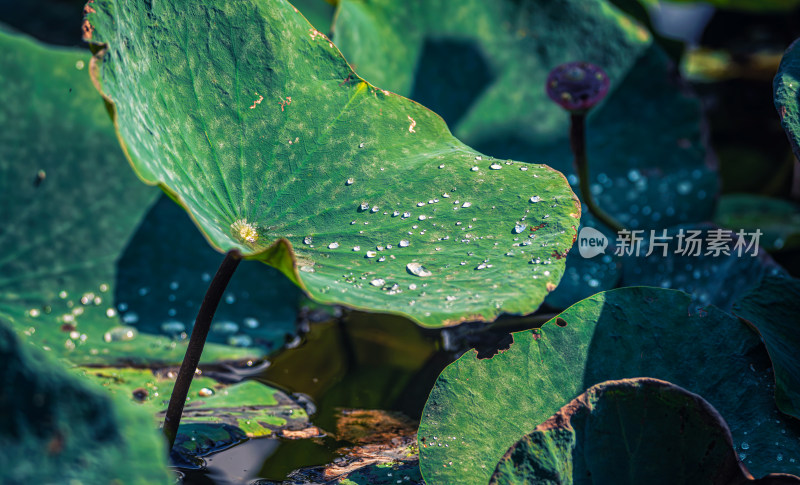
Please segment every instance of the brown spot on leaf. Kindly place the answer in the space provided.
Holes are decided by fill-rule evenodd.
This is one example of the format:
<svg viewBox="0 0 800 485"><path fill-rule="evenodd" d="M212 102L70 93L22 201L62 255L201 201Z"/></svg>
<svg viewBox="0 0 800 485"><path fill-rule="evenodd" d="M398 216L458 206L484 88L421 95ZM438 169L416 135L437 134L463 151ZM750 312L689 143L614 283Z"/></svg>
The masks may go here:
<svg viewBox="0 0 800 485"><path fill-rule="evenodd" d="M534 232L546 226L548 224L546 223L542 223L537 226L531 226L530 231Z"/></svg>
<svg viewBox="0 0 800 485"><path fill-rule="evenodd" d="M93 36L94 26L90 23L88 19L84 18L82 25L83 41L91 41ZM88 15L97 12L91 5L95 0L89 0L83 9L84 17Z"/></svg>
<svg viewBox="0 0 800 485"><path fill-rule="evenodd" d="M149 393L147 389L141 387L132 391L132 395L134 399L141 402L145 400L146 400L149 395Z"/></svg>
<svg viewBox="0 0 800 485"><path fill-rule="evenodd" d="M94 28L89 21L85 19L82 24L82 36L83 40L88 42L92 40Z"/></svg>

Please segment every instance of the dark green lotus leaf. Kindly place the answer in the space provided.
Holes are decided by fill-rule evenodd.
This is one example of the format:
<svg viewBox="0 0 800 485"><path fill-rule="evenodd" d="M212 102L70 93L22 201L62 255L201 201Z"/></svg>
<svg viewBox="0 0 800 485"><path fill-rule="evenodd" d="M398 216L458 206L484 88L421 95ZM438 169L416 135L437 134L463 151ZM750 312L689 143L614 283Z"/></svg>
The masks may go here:
<svg viewBox="0 0 800 485"><path fill-rule="evenodd" d="M174 482L166 466L166 452L163 437L152 425L148 414L119 399L114 399L96 387L64 370L63 365L41 351L19 340L5 323L0 323L0 380L4 383L0 392L0 412L3 416L0 433L0 482L6 484L39 483L88 483L163 484Z"/></svg>
<svg viewBox="0 0 800 485"><path fill-rule="evenodd" d="M798 44L796 40L787 48L773 82L773 95L775 107L778 112L783 127L787 134L789 142L796 157L800 157L800 145L797 138L800 137L800 106L799 102L800 86L800 50L797 49Z"/></svg>
<svg viewBox="0 0 800 485"><path fill-rule="evenodd" d="M222 257L210 247L183 210L171 201L166 195L162 196L144 218L118 261L114 296L123 322L134 324L142 332L185 338L191 331L203 297ZM301 292L292 282L273 268L252 262L240 265L228 286L216 313L207 341L243 347L258 347L269 350L277 349L294 333Z"/></svg>
<svg viewBox="0 0 800 485"><path fill-rule="evenodd" d="M775 395L776 402L781 411L800 419L800 350L800 290L800 280L787 277L772 276L764 278L756 288L737 300L733 307L734 314L752 326L762 337L773 364L776 384Z"/></svg>
<svg viewBox="0 0 800 485"><path fill-rule="evenodd" d="M442 115L455 135L477 149L495 157L546 162L567 175L574 191L578 185L568 141L568 114L547 97L544 87L548 72L558 64L578 60L593 62L608 72L612 85L607 100L590 113L587 128L587 142L591 171L590 187L600 206L630 228L662 228L681 223L709 220L719 185L714 167L707 163L707 151L703 142L700 103L677 81L669 58L651 42L650 34L604 0L517 0L482 1L417 0L401 2L386 0L340 0L334 27L334 40L359 74L369 81L413 99ZM552 305L564 307L588 295L613 287L607 261L570 262L590 278L564 278ZM582 225L596 227L599 223L589 214L583 214Z"/></svg>
<svg viewBox="0 0 800 485"><path fill-rule="evenodd" d="M729 311L735 300L757 285L765 275L786 274L785 270L772 260L762 246L761 236L753 236L755 229L739 228L731 231L708 224L689 224L652 232L648 231L636 235L643 237L638 253L635 247L617 245L615 251L626 251L623 259L623 273L621 281L622 286L650 286L676 289L689 293L703 305L711 304ZM736 234L743 230L741 237ZM652 247L652 254L647 255Z"/></svg>
<svg viewBox="0 0 800 485"><path fill-rule="evenodd" d="M531 313L558 282L565 266L560 257L571 247L580 213L577 201L562 175L547 166L491 159L456 141L439 116L415 103L366 83L356 76L334 45L284 0L154 3L141 0L97 0L89 4L86 36L98 49L95 77L114 108L114 120L131 162L143 180L159 185L187 209L214 248L224 251L232 249L277 267L318 301L405 315L421 324L434 327L469 320L490 320L501 313Z"/></svg>
<svg viewBox="0 0 800 485"><path fill-rule="evenodd" d="M141 185L130 172L103 107L87 76L89 54L72 50L45 48L26 38L0 33L0 147L0 219L4 224L0 239L0 320L8 322L29 341L75 363L148 362L180 362L186 347L163 335L151 335L132 327L119 318L115 300L116 261L159 192ZM205 361L261 356L262 352L210 345L204 354Z"/></svg>
<svg viewBox="0 0 800 485"><path fill-rule="evenodd" d="M755 482L739 461L726 423L713 407L701 397L665 381L649 378L635 378L616 381L607 381L591 387L512 446L498 464L489 484L569 483L574 484L615 483L682 484L741 484ZM769 476L757 482L768 484L800 483L800 478L782 474Z"/></svg>
<svg viewBox="0 0 800 485"><path fill-rule="evenodd" d="M173 451L174 460L184 466L201 464L198 458L234 445L248 439L271 436L277 431L287 429L293 430L302 429L308 426L308 416L305 410L283 392L255 381L246 381L230 385L226 385L205 376L196 376L192 381ZM174 385L175 373L156 372L146 369L116 368L79 368L78 372L99 383L113 394L147 409L153 418L152 425L153 429L162 422Z"/></svg>
<svg viewBox="0 0 800 485"><path fill-rule="evenodd" d="M764 233L761 237L761 247L768 251L800 247L800 206L789 201L750 194L736 194L732 195L724 195L720 198L714 220L719 226L734 230L744 229L748 232L752 232L757 229Z"/></svg>
<svg viewBox="0 0 800 485"><path fill-rule="evenodd" d="M638 377L651 377L669 381L703 397L717 409L729 425L739 457L756 478L772 472L800 474L800 422L779 412L773 397L774 386L769 357L757 335L738 319L712 306L700 309L685 293L673 290L636 287L608 291L579 302L537 330L515 333L511 348L487 359L478 359L472 350L442 372L424 408L419 434L421 469L427 483L486 483L503 454L520 438L591 386L604 381Z"/></svg>

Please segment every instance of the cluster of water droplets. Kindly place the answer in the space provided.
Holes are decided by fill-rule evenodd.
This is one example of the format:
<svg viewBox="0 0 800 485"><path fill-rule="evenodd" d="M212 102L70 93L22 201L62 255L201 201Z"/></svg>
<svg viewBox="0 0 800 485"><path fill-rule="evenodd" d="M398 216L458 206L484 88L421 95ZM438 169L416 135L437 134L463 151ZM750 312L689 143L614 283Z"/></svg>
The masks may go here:
<svg viewBox="0 0 800 485"><path fill-rule="evenodd" d="M118 318L118 310L112 306L108 306L106 302L110 297L108 284L102 283L95 290L73 295L66 290L61 290L51 303L38 308L31 308L26 311L27 317L38 318L47 315L56 315L55 319L60 325L60 331L66 335L63 346L66 351L70 352L81 346L88 345L90 354L108 353L108 349L99 349L101 340L106 343L132 340L137 337L138 332L136 328L126 324L120 325ZM95 323L103 315L109 326L99 329L100 334L95 335L98 330ZM28 336L33 335L36 331L36 327L30 327L24 331ZM87 318L92 321L94 325L87 328L81 323ZM53 350L48 346L43 346L44 350Z"/></svg>
<svg viewBox="0 0 800 485"><path fill-rule="evenodd" d="M427 292L424 284L408 283L407 275L424 278L439 274L451 276L464 271L457 268L462 265L477 272L498 267L497 257L518 257L523 264L534 265L532 279L543 278L555 280L557 275L546 269L538 271L536 266L553 264L553 253L548 246L553 238L552 228L542 229L549 224L549 210L559 206L559 198L535 193L528 195L518 203L519 217L515 220L491 220L496 210L499 218L509 217L489 203L478 204L476 200L463 196L463 191L455 186L402 206L397 206L384 200L358 200L353 211L357 216L348 222L352 226L362 226L349 240L358 240L357 244L316 234L308 234L300 237L302 245L297 248L300 258L299 271L313 274L326 265L344 269L340 280L324 286L318 291L347 293L351 288L377 288L389 294L416 291L415 297L434 297L446 306L452 306L459 298L460 288ZM468 184L480 183L491 174L514 168L524 172L541 167L516 162L491 159L485 160L483 156L473 156L463 183ZM377 243L369 225L397 224L398 220L406 224L403 234L395 240ZM457 263L443 262L434 253L447 250L448 259L461 250L465 257ZM498 289L497 279L488 274L483 278L488 289ZM345 191L358 186L357 177L349 176L344 180ZM321 257L305 257L303 251L313 249L322 253ZM449 168L446 160L433 166L440 170ZM353 259L353 253L360 254L365 261L360 263ZM505 247L508 235L514 235L509 248ZM499 309L504 301L491 302ZM401 266L388 264L394 261L403 264L405 272ZM414 306L418 300L412 299L407 304ZM532 178L538 178L540 173L531 173ZM504 223L511 225L505 230L501 229ZM475 277L466 276L465 280L475 280ZM561 235L568 229L559 228ZM470 295L476 299L481 295Z"/></svg>

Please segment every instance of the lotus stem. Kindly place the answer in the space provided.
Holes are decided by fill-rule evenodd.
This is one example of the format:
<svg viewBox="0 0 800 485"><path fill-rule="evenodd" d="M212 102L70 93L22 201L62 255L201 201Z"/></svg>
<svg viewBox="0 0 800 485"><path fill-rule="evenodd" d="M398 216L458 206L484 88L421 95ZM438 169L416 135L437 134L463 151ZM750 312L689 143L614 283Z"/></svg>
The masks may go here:
<svg viewBox="0 0 800 485"><path fill-rule="evenodd" d="M234 249L228 252L210 283L197 316L181 366L170 399L163 426L163 430L168 442L168 450L172 449L176 437L182 414L192 380L196 372L215 312L231 278L242 258L241 254L238 250Z"/></svg>
<svg viewBox="0 0 800 485"><path fill-rule="evenodd" d="M545 87L548 96L570 114L570 142L582 197L584 204L597 219L617 232L624 230L623 226L599 207L594 199L589 186L589 171L586 150L585 123L587 112L604 99L610 89L610 80L607 74L598 66L588 62L577 61L565 63L557 66L549 73Z"/></svg>
<svg viewBox="0 0 800 485"><path fill-rule="evenodd" d="M590 189L590 182L588 162L586 152L585 125L586 113L571 113L570 118L570 144L574 157L575 168L579 179L579 186L582 198L585 205L594 216L604 224L618 233L624 230L624 226L611 216L601 209L594 199Z"/></svg>

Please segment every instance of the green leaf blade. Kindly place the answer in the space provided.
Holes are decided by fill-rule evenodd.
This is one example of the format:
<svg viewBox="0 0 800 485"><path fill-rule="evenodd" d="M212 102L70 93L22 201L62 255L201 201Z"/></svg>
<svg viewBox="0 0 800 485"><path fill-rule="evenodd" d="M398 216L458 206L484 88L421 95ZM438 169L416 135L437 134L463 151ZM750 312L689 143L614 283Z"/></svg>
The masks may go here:
<svg viewBox="0 0 800 485"><path fill-rule="evenodd" d="M562 175L546 166L491 159L467 147L453 137L440 117L418 104L367 83L356 76L333 44L284 1L195 3L184 7L131 1L97 0L90 5L91 42L104 45L96 74L104 93L115 105L115 122L135 168L144 179L159 185L185 207L213 246L223 252L234 248L276 267L320 302L404 315L426 326L440 326L468 320L491 320L501 313L529 313L534 311L563 274L563 254L571 247L580 216L579 204Z"/></svg>
<svg viewBox="0 0 800 485"><path fill-rule="evenodd" d="M512 347L488 359L479 359L471 351L444 370L430 394L423 413L419 434L421 471L427 482L486 483L499 459L519 437L529 432L589 387L604 381L643 377L666 380L702 396L717 409L727 423L744 464L757 477L773 472L800 474L800 462L788 459L800 453L794 419L780 414L773 399L771 362L757 335L737 319L714 307L698 308L683 292L645 287L631 287L601 293L573 305L559 316L561 327L555 318L538 330L515 333Z"/></svg>
<svg viewBox="0 0 800 485"><path fill-rule="evenodd" d="M752 477L739 461L726 423L713 407L701 397L665 381L649 378L635 378L600 383L588 389L513 445L499 462L490 484L533 483L570 483L633 483L672 484L752 483ZM800 483L800 478L774 475L757 483Z"/></svg>
<svg viewBox="0 0 800 485"><path fill-rule="evenodd" d="M789 46L784 54L773 82L773 98L776 109L793 151L796 157L800 154L800 146L797 141L800 136L800 105L798 105L798 93L800 86L798 79L800 75L800 53L797 49L797 40Z"/></svg>
<svg viewBox="0 0 800 485"><path fill-rule="evenodd" d="M800 346L800 333L798 329L798 311L800 311L800 280L782 276L765 276L759 285L737 300L733 307L733 313L757 331L763 340L773 364L775 382L775 397L778 408L785 413L800 419L800 358L797 351Z"/></svg>
<svg viewBox="0 0 800 485"><path fill-rule="evenodd" d="M47 47L26 37L0 33L0 61L2 97L0 120L5 128L0 137L0 216L5 224L0 243L0 320L9 324L28 341L75 364L178 363L186 348L163 334L133 329L119 316L117 297L120 286L118 262L136 229L159 194L139 182L127 166L103 104L86 73L91 59L85 51ZM207 347L203 362L261 357L263 352L213 344Z"/></svg>

